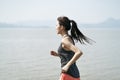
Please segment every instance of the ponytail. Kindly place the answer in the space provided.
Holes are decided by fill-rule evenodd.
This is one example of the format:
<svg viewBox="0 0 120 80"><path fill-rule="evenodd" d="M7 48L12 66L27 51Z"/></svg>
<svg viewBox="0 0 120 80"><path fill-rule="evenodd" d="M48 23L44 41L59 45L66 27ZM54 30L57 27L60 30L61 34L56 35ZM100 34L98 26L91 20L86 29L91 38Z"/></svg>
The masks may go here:
<svg viewBox="0 0 120 80"><path fill-rule="evenodd" d="M71 37L75 40L80 42L81 44L85 44L86 41L88 43L91 44L90 41L92 39L90 39L84 35L82 33L78 28L76 22L74 20L70 20L71 24Z"/></svg>
<svg viewBox="0 0 120 80"><path fill-rule="evenodd" d="M90 42L94 40L89 39L89 38L82 34L82 31L81 33L77 26L76 22L74 20L70 20L68 17L62 16L60 17L57 18L57 19L59 22L59 24L64 26L66 31L72 30L71 31L71 36L73 39L74 40L78 41L82 44L85 44L86 41L88 43L91 44Z"/></svg>

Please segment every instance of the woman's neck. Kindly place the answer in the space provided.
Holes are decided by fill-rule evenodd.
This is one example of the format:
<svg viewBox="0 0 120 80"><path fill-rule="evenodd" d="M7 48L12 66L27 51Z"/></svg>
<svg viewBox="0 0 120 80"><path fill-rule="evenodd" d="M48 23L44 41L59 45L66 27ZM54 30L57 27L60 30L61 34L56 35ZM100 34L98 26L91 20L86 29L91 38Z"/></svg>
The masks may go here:
<svg viewBox="0 0 120 80"><path fill-rule="evenodd" d="M69 33L63 33L61 34L62 38L63 38L69 35L67 34Z"/></svg>

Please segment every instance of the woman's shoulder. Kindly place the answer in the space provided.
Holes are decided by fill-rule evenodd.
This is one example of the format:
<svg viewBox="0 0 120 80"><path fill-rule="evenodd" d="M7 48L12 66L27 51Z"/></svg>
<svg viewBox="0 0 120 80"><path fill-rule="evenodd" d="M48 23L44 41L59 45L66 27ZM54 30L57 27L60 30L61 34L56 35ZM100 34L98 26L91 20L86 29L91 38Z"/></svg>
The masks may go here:
<svg viewBox="0 0 120 80"><path fill-rule="evenodd" d="M61 44L74 44L74 43L73 39L69 36L68 36L64 38L63 38L61 42L63 43Z"/></svg>

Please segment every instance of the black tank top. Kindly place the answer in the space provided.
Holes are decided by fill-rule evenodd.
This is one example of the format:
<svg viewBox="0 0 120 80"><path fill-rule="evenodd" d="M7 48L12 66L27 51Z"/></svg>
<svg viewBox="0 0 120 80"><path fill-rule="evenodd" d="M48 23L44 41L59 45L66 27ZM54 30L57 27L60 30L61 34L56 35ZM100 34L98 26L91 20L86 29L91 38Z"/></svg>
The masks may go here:
<svg viewBox="0 0 120 80"><path fill-rule="evenodd" d="M58 49L58 53L60 57L61 61L61 67L65 66L71 59L74 55L74 52L72 51L68 51L63 48L62 47L62 43L61 43ZM70 67L66 73L67 74L71 75L72 77L79 78L80 77L78 67L77 69L76 63L73 63Z"/></svg>

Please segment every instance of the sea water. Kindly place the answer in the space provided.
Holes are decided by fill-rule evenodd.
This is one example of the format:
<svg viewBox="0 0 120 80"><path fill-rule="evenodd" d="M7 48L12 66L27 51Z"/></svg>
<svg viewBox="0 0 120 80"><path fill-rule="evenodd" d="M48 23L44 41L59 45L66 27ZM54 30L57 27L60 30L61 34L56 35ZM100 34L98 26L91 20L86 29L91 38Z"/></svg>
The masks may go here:
<svg viewBox="0 0 120 80"><path fill-rule="evenodd" d="M58 57L54 57L50 55L50 51L53 50L57 51L58 46L60 45L61 37L60 35L57 35L55 29L51 28L1 28L0 31L0 80L58 80L60 75L60 60ZM96 42L91 45L88 44L84 45L79 44L81 43L76 43L77 48L78 47L83 51L83 55L77 61L77 65L80 71L81 80L120 80L120 57L119 59L120 53L120 41L120 29L82 29L81 31L87 36L95 41Z"/></svg>

